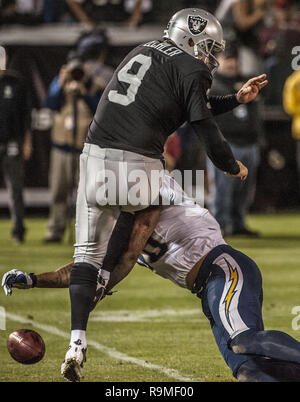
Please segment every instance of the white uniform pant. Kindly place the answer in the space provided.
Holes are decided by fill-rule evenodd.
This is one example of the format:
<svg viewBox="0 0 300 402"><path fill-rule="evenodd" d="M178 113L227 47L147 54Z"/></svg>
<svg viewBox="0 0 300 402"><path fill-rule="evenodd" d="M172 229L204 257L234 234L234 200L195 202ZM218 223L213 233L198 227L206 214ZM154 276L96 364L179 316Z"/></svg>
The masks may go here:
<svg viewBox="0 0 300 402"><path fill-rule="evenodd" d="M80 172L76 208L76 237L74 259L75 263L83 262L91 264L97 268L101 268L106 253L109 240L117 220L121 211L137 211L148 207L152 201L158 199L164 173L163 162L158 159L153 159L139 154L115 149L103 148L93 144L86 144L80 157ZM153 171L161 173L160 180L153 184L152 175ZM129 193L136 194L137 191L141 197L128 197Z"/></svg>

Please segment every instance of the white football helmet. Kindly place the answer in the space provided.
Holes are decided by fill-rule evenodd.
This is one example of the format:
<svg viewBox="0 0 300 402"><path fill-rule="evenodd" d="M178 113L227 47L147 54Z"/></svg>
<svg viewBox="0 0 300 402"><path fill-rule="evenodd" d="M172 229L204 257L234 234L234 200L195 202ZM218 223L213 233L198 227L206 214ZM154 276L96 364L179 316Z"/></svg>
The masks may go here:
<svg viewBox="0 0 300 402"><path fill-rule="evenodd" d="M212 72L219 66L216 56L217 53L224 51L225 47L225 42L223 38L223 30L221 25L214 15L202 9L194 8L187 8L176 13L169 22L167 28L164 32L163 39L168 39L175 43L180 48L193 57L200 58L205 57L204 61L208 65Z"/></svg>

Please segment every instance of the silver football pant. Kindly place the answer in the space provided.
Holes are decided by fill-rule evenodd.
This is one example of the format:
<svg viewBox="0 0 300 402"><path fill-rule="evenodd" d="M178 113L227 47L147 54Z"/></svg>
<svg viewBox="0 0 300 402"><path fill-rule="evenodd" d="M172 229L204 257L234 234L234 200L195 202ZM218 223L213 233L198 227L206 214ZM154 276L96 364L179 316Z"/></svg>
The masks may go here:
<svg viewBox="0 0 300 402"><path fill-rule="evenodd" d="M121 211L137 211L148 207L152 201L159 198L159 193L163 180L164 170L162 161L131 152L114 149L102 148L93 144L86 144L80 157L80 172L76 208L76 237L74 259L75 263L84 262L92 265L99 269L102 265L106 253L109 240L117 220ZM151 178L154 171L160 173L160 180L151 185ZM143 193L142 197L135 197L136 193ZM134 180L138 177L143 179ZM128 197L131 192L132 196Z"/></svg>

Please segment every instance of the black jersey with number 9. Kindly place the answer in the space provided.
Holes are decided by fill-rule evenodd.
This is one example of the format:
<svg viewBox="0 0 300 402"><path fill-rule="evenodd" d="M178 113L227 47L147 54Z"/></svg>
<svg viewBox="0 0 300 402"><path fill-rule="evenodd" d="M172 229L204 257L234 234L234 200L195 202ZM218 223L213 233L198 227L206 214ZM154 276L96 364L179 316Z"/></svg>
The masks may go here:
<svg viewBox="0 0 300 402"><path fill-rule="evenodd" d="M87 142L96 144L103 148L112 148L130 151L154 158L161 158L167 137L171 134L186 121L191 122L197 121L211 117L211 112L208 104L207 93L210 88L212 79L209 69L202 61L192 57L170 43L158 41L153 41L139 46L129 53L116 70L111 81L107 86L102 96L88 133Z"/></svg>

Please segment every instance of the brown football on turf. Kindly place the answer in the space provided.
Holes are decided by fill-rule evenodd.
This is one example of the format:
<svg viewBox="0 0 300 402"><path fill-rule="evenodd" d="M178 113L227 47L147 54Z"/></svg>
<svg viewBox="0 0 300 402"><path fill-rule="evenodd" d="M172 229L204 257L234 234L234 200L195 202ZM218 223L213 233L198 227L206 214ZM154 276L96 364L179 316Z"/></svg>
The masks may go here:
<svg viewBox="0 0 300 402"><path fill-rule="evenodd" d="M45 344L41 336L36 332L32 330L26 329L21 329L15 331L9 335L7 342L7 347L9 352L13 359L20 363L25 364L33 364L38 362L44 357L45 351Z"/></svg>

